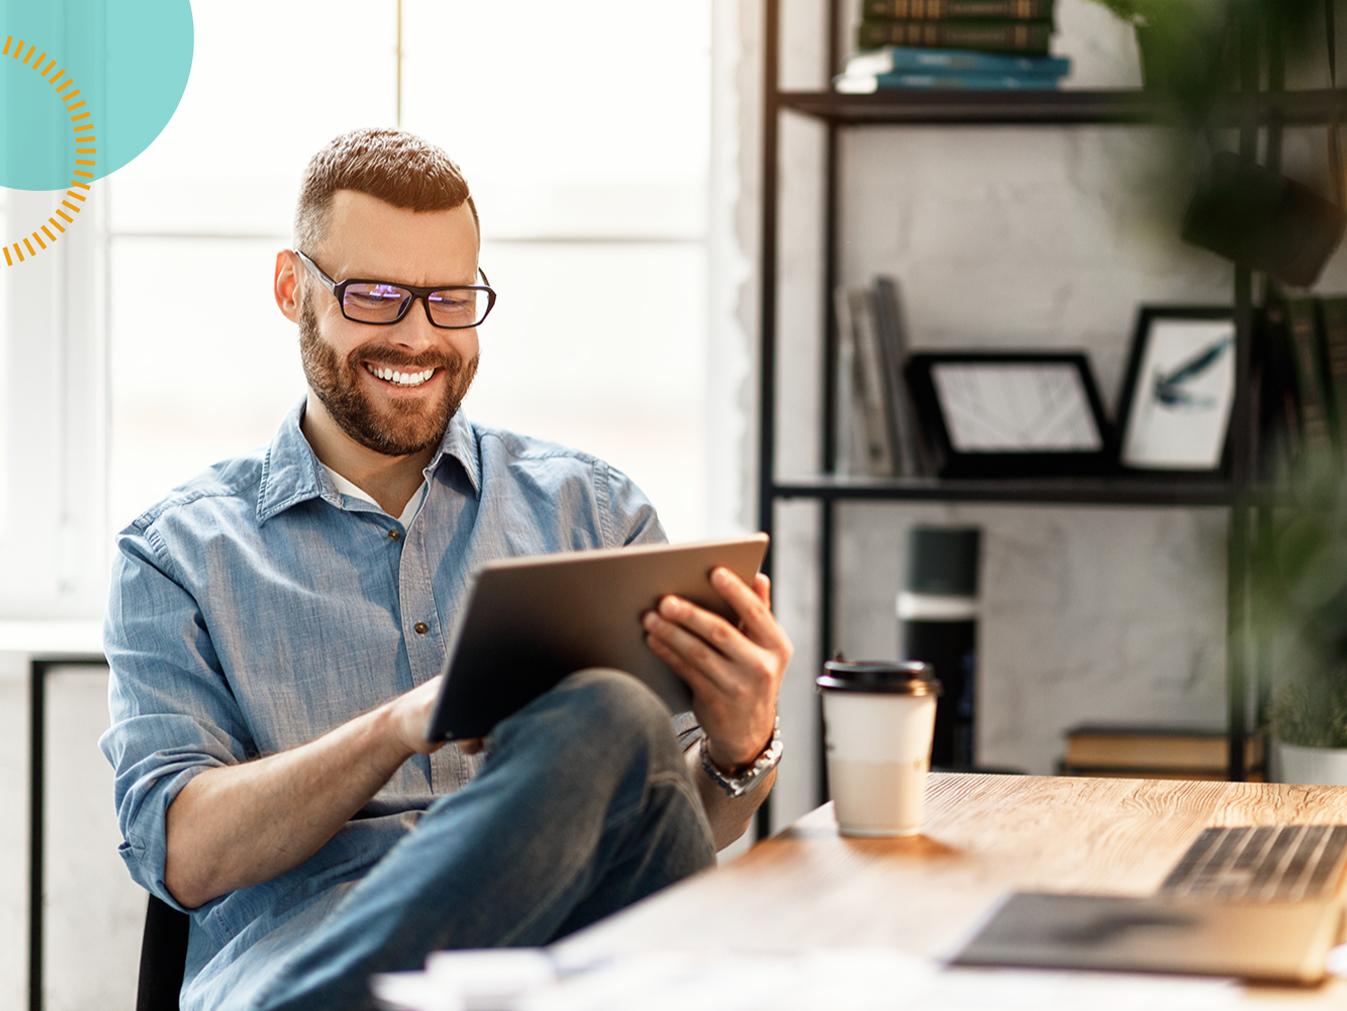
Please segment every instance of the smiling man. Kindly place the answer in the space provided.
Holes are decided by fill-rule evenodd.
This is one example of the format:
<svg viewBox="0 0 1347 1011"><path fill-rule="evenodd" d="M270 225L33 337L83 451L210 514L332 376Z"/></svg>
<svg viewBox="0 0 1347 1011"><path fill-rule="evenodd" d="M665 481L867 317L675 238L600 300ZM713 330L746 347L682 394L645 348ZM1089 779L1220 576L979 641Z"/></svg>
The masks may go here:
<svg viewBox="0 0 1347 1011"><path fill-rule="evenodd" d="M459 408L478 368L479 332L497 297L480 268L477 211L457 167L437 148L398 130L363 130L337 137L310 161L297 206L294 247L276 255L273 294L282 313L296 325L308 389L267 448L215 465L146 511L120 534L105 625L112 724L100 744L114 767L122 855L137 882L191 917L183 1008L367 1008L370 973L419 967L432 949L545 944L713 863L714 852L739 836L770 787L780 750L774 707L792 645L772 615L765 576L750 587L721 569L712 582L741 619L736 625L672 597L644 618L648 645L692 686L693 709L672 719L646 687L617 670L579 670L476 742L443 749L424 740L447 639L473 569L493 558L665 540L653 507L625 475L590 455L467 421Z"/></svg>

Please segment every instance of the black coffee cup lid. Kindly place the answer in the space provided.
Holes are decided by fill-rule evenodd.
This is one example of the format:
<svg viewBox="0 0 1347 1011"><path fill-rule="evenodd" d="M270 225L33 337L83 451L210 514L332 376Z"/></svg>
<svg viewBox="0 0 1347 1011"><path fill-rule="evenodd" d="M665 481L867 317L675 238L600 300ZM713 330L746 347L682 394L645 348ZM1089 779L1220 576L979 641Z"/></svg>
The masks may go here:
<svg viewBox="0 0 1347 1011"><path fill-rule="evenodd" d="M817 676L816 683L820 689L872 693L940 696L942 688L931 666L927 663L912 661L901 662L865 660L858 661L830 660L824 663L824 673Z"/></svg>

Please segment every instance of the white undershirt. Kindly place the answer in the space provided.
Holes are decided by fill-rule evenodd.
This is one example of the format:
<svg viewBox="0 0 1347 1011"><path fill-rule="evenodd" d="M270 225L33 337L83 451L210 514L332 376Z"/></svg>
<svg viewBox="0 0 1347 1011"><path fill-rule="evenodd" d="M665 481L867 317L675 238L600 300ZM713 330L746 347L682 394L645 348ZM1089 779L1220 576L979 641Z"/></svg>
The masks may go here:
<svg viewBox="0 0 1347 1011"><path fill-rule="evenodd" d="M360 499L382 508L372 496L325 464L321 464L336 485L338 491L345 495ZM402 513L397 519L404 528L410 525L424 499L427 489L427 483L423 480L421 485L408 501Z"/></svg>

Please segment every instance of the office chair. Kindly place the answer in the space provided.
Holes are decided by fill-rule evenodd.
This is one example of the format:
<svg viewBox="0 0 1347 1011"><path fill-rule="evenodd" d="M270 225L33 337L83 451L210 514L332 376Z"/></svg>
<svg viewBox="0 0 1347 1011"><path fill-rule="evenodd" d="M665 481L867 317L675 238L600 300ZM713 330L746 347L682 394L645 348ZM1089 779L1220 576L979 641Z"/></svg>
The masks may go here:
<svg viewBox="0 0 1347 1011"><path fill-rule="evenodd" d="M136 1011L179 1011L179 994L183 981L188 940L189 917L151 894L148 899L147 912L141 948L136 1006Z"/></svg>

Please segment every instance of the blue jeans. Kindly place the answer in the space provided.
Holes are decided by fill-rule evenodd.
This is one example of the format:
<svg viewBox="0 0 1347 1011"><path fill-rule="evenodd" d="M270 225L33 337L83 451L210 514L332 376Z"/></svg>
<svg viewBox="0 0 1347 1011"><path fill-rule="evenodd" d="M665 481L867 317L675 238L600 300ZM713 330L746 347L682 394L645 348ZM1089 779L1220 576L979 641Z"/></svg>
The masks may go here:
<svg viewBox="0 0 1347 1011"><path fill-rule="evenodd" d="M465 787L433 804L414 827L287 957L250 1005L256 1011L323 1008L327 1011L373 1007L367 983L372 973L420 968L431 950L544 945L714 863L710 826L671 729L668 711L652 692L633 678L611 670L580 670L500 724L488 738L488 757L479 775Z"/></svg>

